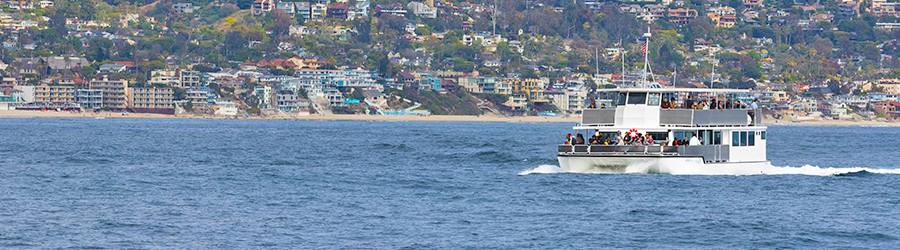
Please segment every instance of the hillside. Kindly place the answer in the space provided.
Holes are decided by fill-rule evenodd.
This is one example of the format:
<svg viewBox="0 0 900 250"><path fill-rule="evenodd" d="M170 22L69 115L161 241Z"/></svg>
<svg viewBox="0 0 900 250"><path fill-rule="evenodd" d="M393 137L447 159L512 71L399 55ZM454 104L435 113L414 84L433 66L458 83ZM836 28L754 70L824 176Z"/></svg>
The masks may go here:
<svg viewBox="0 0 900 250"><path fill-rule="evenodd" d="M402 90L387 88L384 94L399 96L406 99L418 101L422 104L421 109L427 109L436 115L480 115L484 112L477 106L478 100L468 93L462 91L455 94L451 93L440 93L432 91L423 91L411 90L408 88Z"/></svg>

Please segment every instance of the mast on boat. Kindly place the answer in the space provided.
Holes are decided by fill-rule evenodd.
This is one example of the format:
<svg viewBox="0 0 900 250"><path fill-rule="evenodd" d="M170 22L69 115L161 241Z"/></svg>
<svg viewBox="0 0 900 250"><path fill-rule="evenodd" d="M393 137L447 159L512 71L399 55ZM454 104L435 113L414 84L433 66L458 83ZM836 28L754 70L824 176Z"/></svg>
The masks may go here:
<svg viewBox="0 0 900 250"><path fill-rule="evenodd" d="M644 67L641 78L641 82L639 83L638 87L645 88L651 88L655 85L649 82L653 79L652 70L649 64L649 53L647 53L649 49L649 42L652 35L650 31L650 27L648 25L648 31L642 35L645 37L645 42L642 46L641 50L643 54L644 58Z"/></svg>

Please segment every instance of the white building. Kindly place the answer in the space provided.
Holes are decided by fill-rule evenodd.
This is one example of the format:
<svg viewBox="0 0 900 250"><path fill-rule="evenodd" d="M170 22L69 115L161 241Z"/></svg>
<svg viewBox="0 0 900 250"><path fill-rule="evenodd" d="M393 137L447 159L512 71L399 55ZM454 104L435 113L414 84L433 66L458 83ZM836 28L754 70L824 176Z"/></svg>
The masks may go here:
<svg viewBox="0 0 900 250"><path fill-rule="evenodd" d="M430 18L432 19L437 18L437 8L429 6L423 3L419 2L410 2L406 7L417 16L425 18Z"/></svg>
<svg viewBox="0 0 900 250"><path fill-rule="evenodd" d="M217 107L215 110L215 115L234 116L238 115L237 114L238 110L236 103L229 101L216 100L215 104Z"/></svg>
<svg viewBox="0 0 900 250"><path fill-rule="evenodd" d="M367 17L370 9L371 3L368 1L362 0L364 1L357 1L356 5L348 7L348 20L352 20L360 18L364 18Z"/></svg>

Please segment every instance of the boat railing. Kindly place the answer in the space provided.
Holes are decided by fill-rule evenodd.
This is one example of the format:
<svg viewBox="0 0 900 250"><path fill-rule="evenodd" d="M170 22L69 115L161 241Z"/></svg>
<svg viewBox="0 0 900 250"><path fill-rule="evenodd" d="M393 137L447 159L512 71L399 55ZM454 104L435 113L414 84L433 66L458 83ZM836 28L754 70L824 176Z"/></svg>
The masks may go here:
<svg viewBox="0 0 900 250"><path fill-rule="evenodd" d="M761 124L761 114L760 110L745 109L721 109L707 110L685 109L661 109L659 115L659 126L756 126ZM616 108L602 108L600 109L583 109L581 126L611 126L615 125L616 115Z"/></svg>
<svg viewBox="0 0 900 250"><path fill-rule="evenodd" d="M721 162L728 161L730 156L730 146L726 145L696 145L690 146L681 146L677 148L678 155L683 156L699 156L703 158L705 162Z"/></svg>
<svg viewBox="0 0 900 250"><path fill-rule="evenodd" d="M582 112L582 125L590 126L593 125L602 126L607 125L609 126L614 125L615 121L616 108L601 108L599 109L584 109Z"/></svg>
<svg viewBox="0 0 900 250"><path fill-rule="evenodd" d="M696 145L690 146L686 145L680 146L667 146L621 145L558 145L558 153L562 155L653 155L676 156L695 156L702 157L705 162L721 162L728 161L730 154L730 147L727 145Z"/></svg>
<svg viewBox="0 0 900 250"><path fill-rule="evenodd" d="M673 109L671 110L660 110L660 126L668 125L679 126L737 126L760 125L760 114L759 110L741 109L711 110Z"/></svg>
<svg viewBox="0 0 900 250"><path fill-rule="evenodd" d="M653 145L649 146L639 145L638 146L632 145L559 145L558 153L563 154L678 154L678 149L674 146L657 146Z"/></svg>

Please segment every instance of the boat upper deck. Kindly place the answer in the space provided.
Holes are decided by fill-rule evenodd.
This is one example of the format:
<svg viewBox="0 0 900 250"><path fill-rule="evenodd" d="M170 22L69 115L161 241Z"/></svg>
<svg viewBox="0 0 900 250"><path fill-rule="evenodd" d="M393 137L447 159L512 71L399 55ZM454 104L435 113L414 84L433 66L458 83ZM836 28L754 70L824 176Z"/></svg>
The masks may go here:
<svg viewBox="0 0 900 250"><path fill-rule="evenodd" d="M600 127L642 128L647 129L670 127L734 127L761 126L761 114L758 109L753 108L748 99L752 100L745 90L715 89L673 89L651 88L632 88L628 89L612 89L599 91L612 94L611 107L605 107L605 104L600 107L584 109L582 113L582 123L575 129L584 129Z"/></svg>

